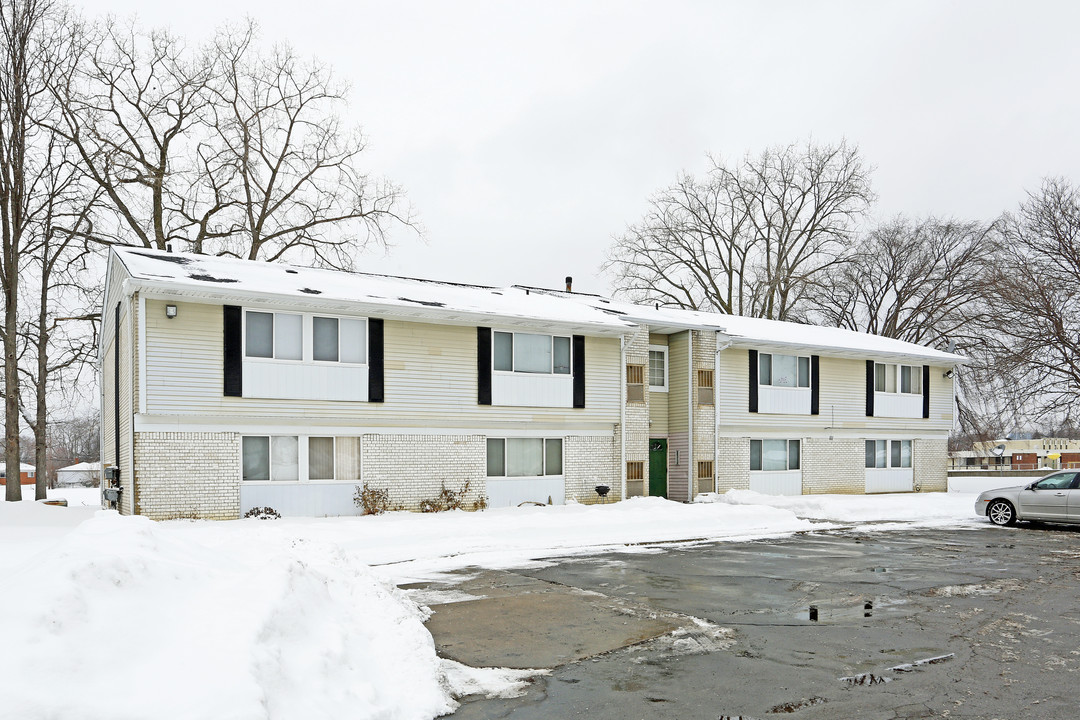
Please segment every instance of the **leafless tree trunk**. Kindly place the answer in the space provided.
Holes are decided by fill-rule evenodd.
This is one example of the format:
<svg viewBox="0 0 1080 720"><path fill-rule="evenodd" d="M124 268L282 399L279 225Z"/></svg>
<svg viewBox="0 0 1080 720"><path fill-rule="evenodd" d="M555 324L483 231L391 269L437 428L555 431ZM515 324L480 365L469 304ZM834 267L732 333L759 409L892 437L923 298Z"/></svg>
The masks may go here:
<svg viewBox="0 0 1080 720"><path fill-rule="evenodd" d="M795 145L772 148L729 167L714 159L712 168L702 181L686 176L652 198L647 216L615 239L604 268L614 275L617 293L636 301L778 319L799 319L806 297L824 271L844 258L858 219L874 198L870 185L870 170L863 163L856 147L843 142L835 146Z"/></svg>
<svg viewBox="0 0 1080 720"><path fill-rule="evenodd" d="M23 266L23 255L33 217L33 204L40 169L33 154L33 146L38 139L34 113L46 94L38 71L49 48L49 29L44 26L55 8L46 0L0 0L0 138L0 284L3 290L4 316L2 335L4 354L5 446L6 500L21 500L19 443L19 289L19 279Z"/></svg>

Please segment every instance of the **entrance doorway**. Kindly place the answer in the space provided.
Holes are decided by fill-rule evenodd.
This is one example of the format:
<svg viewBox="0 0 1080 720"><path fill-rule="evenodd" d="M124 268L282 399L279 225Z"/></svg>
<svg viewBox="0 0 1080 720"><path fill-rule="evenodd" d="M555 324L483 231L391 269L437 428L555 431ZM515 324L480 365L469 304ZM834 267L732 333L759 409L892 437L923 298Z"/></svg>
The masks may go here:
<svg viewBox="0 0 1080 720"><path fill-rule="evenodd" d="M649 439L649 495L667 498L667 451L668 443L667 439Z"/></svg>

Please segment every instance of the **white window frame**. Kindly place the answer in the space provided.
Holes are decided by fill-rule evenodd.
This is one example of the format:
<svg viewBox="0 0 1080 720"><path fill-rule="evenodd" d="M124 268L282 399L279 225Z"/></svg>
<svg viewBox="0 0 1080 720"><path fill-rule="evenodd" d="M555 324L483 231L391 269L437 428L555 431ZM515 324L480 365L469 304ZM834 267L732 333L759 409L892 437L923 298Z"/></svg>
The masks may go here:
<svg viewBox="0 0 1080 720"><path fill-rule="evenodd" d="M524 438L511 436L504 436L500 437L487 437L485 443L485 467L487 459L488 448L487 441L494 440L503 440L503 474L499 475L488 474L485 468L486 477L491 478L563 477L565 473L565 465L566 461L565 450L566 443L563 437L545 437L541 438L529 437ZM507 441L513 439L542 439L542 453L543 475L506 475L507 460L506 456L507 448ZM556 441L560 442L561 472L557 473L548 473L547 446L548 441Z"/></svg>
<svg viewBox="0 0 1080 720"><path fill-rule="evenodd" d="M875 362L875 392L892 395L915 396L921 396L924 391L922 386L923 378L923 365L908 365L900 363L881 363ZM877 369L879 365L884 367L886 376L892 372L894 377L895 386L896 390L892 391L884 389L879 389L877 385ZM915 385L914 380L917 372L919 390L902 391L902 368L909 368L913 380L911 385ZM888 384L888 378L886 377L885 384L886 388Z"/></svg>
<svg viewBox="0 0 1080 720"><path fill-rule="evenodd" d="M332 366L367 367L370 359L370 327L369 318L321 312L305 312L244 306L243 310L242 345L242 359L246 362L264 362ZM275 315L273 330L276 336L276 315L297 315L301 317L301 338L302 358L298 360L272 357L249 356L247 352L247 336L248 316L251 312ZM334 319L338 320L338 343L339 361L314 360L314 317ZM340 361L341 320L363 321L365 358L362 363ZM271 347L275 352L274 336L271 337Z"/></svg>
<svg viewBox="0 0 1080 720"><path fill-rule="evenodd" d="M358 484L362 478L339 478L339 469L337 459L337 442L339 438L350 437L360 438L359 436L324 434L263 433L246 433L241 436L239 461L241 484L249 486L256 485L288 486L292 485L325 484ZM274 474L272 456L273 437L296 437L297 441L298 480L291 481L273 480ZM249 437L268 438L268 458L269 480L243 480L244 472L243 439ZM310 479L310 438L327 438L332 438L333 444L334 479ZM364 463L362 443L358 443L360 454L359 463L361 471L357 474L362 475Z"/></svg>
<svg viewBox="0 0 1080 720"><path fill-rule="evenodd" d="M866 465L866 470L885 470L912 469L914 464L914 443L913 439L894 439L868 438L865 443L875 443L875 458L876 456L876 443L885 443L885 466L879 466L876 465L872 466ZM898 465L892 465L892 443L901 442L901 463ZM903 443L909 444L909 464L904 466L903 462Z"/></svg>
<svg viewBox="0 0 1080 720"><path fill-rule="evenodd" d="M797 438L754 438L750 440L750 448L749 455L751 472L775 473L780 472L801 472L802 468L802 451L801 440ZM782 440L787 443L785 450L785 458L786 466L784 470L764 470L764 441L769 440ZM798 451L799 461L799 466L795 468L790 467L791 451L791 443L797 443L799 447ZM753 443L761 443L761 448L759 452L761 468L753 469Z"/></svg>
<svg viewBox="0 0 1080 720"><path fill-rule="evenodd" d="M649 356L648 363L646 367L647 378L650 392L668 392L669 388L670 364L669 351L669 347L665 345L652 345L650 344L648 348ZM664 360L664 382L662 386L652 385L651 359L651 354L655 352L662 353Z"/></svg>
<svg viewBox="0 0 1080 720"><path fill-rule="evenodd" d="M491 353L492 373L507 375L522 375L538 377L572 377L574 352L572 336L537 332L516 331L500 329L492 329ZM547 372L538 372L520 371L513 368L515 361L514 349L517 345L515 337L519 335L545 336L549 338L551 350L551 361ZM512 370L496 370L496 348L495 335L500 333L512 335L511 358ZM569 361L569 371L565 373L554 373L555 354L554 345L554 338L562 338L567 340L570 354Z"/></svg>
<svg viewBox="0 0 1080 720"><path fill-rule="evenodd" d="M759 387L766 387L786 391L808 390L812 387L812 382L813 365L809 356L791 355L784 353L759 352L758 359L758 379ZM772 378L775 374L773 358L778 355L795 358L796 364L796 384L793 386L779 386L772 384ZM766 356L769 357L770 369L770 379L769 383L763 382L760 370L761 359ZM798 372L799 372L799 361L805 359L807 364L807 384L803 385L799 384Z"/></svg>

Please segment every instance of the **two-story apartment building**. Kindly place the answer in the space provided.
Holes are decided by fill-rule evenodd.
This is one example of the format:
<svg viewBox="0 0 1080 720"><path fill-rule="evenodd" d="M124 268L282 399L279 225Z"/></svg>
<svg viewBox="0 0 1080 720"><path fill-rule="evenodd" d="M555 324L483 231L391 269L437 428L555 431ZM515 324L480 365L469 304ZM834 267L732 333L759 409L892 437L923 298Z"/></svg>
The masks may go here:
<svg viewBox="0 0 1080 720"><path fill-rule="evenodd" d="M258 505L295 515L355 514L353 496L359 484L388 489L392 503L406 507L469 482L468 498L486 497L491 506L596 500L596 485L607 485L612 499L648 494L686 501L697 493L741 487L776 493L925 490L945 488L945 440L952 423L951 368L964 359L920 346L842 330L620 303L590 295L520 287L492 288L118 247L109 257L101 341L103 466L118 468L119 510L157 518L190 517L233 518Z"/></svg>

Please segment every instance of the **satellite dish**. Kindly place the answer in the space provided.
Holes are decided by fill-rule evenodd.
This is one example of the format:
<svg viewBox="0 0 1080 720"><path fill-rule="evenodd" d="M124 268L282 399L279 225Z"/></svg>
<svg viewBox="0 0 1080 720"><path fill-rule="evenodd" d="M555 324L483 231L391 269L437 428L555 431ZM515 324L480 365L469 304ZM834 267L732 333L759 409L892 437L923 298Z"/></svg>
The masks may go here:
<svg viewBox="0 0 1080 720"><path fill-rule="evenodd" d="M1006 448L1004 444L999 444L992 449L993 455L1000 457L1004 454Z"/></svg>

